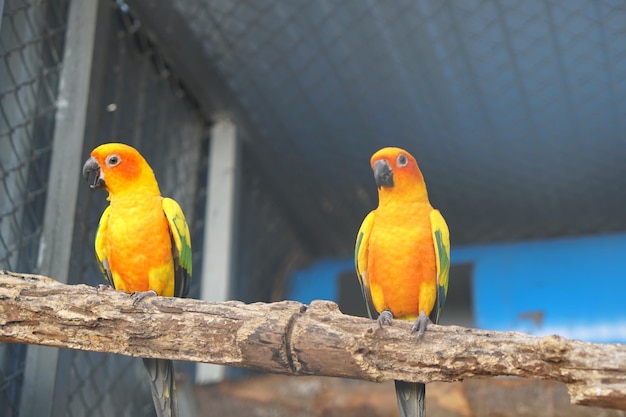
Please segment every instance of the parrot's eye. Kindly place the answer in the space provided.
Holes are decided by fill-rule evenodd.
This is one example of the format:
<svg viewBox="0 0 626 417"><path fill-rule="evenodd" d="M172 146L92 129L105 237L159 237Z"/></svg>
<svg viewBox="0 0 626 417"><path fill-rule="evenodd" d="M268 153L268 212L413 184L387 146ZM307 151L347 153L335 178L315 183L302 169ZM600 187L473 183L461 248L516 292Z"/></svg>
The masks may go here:
<svg viewBox="0 0 626 417"><path fill-rule="evenodd" d="M407 155L401 154L397 157L397 166L399 167L403 167L407 165L408 161L408 160L406 156Z"/></svg>
<svg viewBox="0 0 626 417"><path fill-rule="evenodd" d="M121 160L119 156L117 155L110 155L106 160L106 162L107 166L112 167L118 165Z"/></svg>

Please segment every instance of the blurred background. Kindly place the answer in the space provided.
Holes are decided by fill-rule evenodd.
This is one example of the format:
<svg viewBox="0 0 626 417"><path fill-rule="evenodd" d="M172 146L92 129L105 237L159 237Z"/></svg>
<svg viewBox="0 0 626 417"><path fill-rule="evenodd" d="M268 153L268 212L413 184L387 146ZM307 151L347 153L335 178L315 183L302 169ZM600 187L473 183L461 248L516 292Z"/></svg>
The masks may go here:
<svg viewBox="0 0 626 417"><path fill-rule="evenodd" d="M626 3L620 0L316 0L0 0L0 269L48 275L62 282L96 285L102 282L91 248L97 222L106 204L105 193L93 193L80 178L82 164L95 145L118 140L137 147L154 168L163 193L180 201L192 230L195 269L191 297L215 300L265 301L331 299L347 314L366 315L351 260L356 232L364 216L378 204L369 156L383 146L402 146L416 157L425 176L432 204L443 212L451 232L453 266L448 300L441 323L500 330L516 330L538 335L551 334L603 343L626 342L625 280L626 262L626 164ZM153 416L150 393L140 361L120 356L0 343L0 416ZM396 415L392 386L349 381L261 376L244 370L180 363L180 386L189 406L184 415ZM432 415L540 415L618 415L622 413L567 406L565 388L525 381L495 380L493 387L473 381L429 390L429 397L458 398L459 403L431 400ZM251 400L235 393L270 384L278 389ZM498 406L490 392L520 399ZM371 395L381 390L384 400L379 407ZM332 392L343 395L343 405L330 400ZM335 405L316 408L314 401Z"/></svg>

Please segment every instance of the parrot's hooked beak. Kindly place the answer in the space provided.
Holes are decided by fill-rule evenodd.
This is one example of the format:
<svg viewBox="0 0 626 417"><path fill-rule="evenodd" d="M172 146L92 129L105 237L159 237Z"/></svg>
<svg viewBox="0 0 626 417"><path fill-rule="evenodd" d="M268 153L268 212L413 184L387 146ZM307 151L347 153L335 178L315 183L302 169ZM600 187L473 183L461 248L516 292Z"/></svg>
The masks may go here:
<svg viewBox="0 0 626 417"><path fill-rule="evenodd" d="M82 170L84 178L88 181L92 172L96 172L93 184L90 185L90 188L95 189L100 189L105 187L105 181L100 166L96 159L92 155L85 163Z"/></svg>
<svg viewBox="0 0 626 417"><path fill-rule="evenodd" d="M394 186L393 172L389 164L386 160L383 159L375 161L374 166L374 175L376 184L379 189L383 187L389 187L389 188Z"/></svg>

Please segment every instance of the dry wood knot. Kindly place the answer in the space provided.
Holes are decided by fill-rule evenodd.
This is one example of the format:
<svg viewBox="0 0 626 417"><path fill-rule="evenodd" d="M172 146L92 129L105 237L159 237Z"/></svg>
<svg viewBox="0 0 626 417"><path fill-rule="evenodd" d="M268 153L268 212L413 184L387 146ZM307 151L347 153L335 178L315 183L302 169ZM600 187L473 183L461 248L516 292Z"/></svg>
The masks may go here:
<svg viewBox="0 0 626 417"><path fill-rule="evenodd" d="M329 313L335 313L340 312L338 305L334 302L326 300L313 300L310 304L308 310L309 312L314 313L322 314Z"/></svg>
<svg viewBox="0 0 626 417"><path fill-rule="evenodd" d="M560 336L556 335L550 335L552 336L547 336L540 339L540 346L542 354L543 359L548 362L556 363L560 363L565 361L564 355L569 351L569 346L567 340Z"/></svg>

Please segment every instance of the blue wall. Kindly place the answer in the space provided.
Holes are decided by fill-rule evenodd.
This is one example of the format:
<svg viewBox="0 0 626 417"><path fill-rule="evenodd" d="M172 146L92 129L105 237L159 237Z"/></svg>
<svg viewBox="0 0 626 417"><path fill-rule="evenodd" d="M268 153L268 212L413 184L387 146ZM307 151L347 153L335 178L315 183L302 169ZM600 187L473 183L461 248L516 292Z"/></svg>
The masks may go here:
<svg viewBox="0 0 626 417"><path fill-rule="evenodd" d="M473 296L475 321L478 328L501 330L515 330L537 335L558 334L565 337L598 342L626 342L626 234L560 239L542 241L454 248L451 255L453 263L470 262L474 263L473 286Z"/></svg>
<svg viewBox="0 0 626 417"><path fill-rule="evenodd" d="M514 330L536 335L558 334L568 338L599 342L626 342L626 233L602 236L582 237L526 242L453 247L451 257L452 265L473 263L472 296L474 320L478 328L507 331ZM321 261L294 276L288 298L307 303L314 299L338 300L337 279L340 273L354 270L353 259ZM454 291L454 274L451 278L450 291ZM354 295L361 298L360 292Z"/></svg>
<svg viewBox="0 0 626 417"><path fill-rule="evenodd" d="M354 261L351 259L328 259L319 261L309 268L296 273L291 281L287 298L307 304L316 299L338 301L339 295L339 287L337 284L337 280L340 274L347 271L354 271ZM353 279L357 280L356 271ZM360 291L357 295L362 298Z"/></svg>

